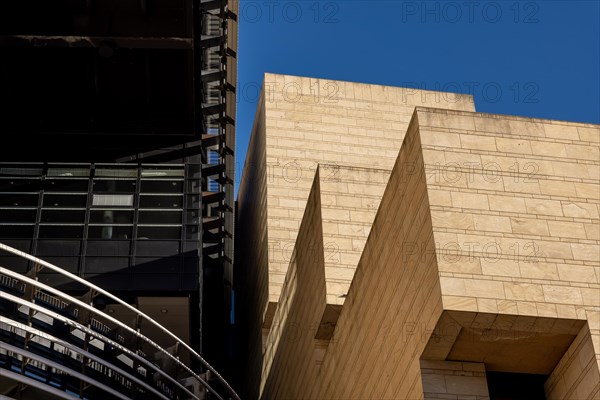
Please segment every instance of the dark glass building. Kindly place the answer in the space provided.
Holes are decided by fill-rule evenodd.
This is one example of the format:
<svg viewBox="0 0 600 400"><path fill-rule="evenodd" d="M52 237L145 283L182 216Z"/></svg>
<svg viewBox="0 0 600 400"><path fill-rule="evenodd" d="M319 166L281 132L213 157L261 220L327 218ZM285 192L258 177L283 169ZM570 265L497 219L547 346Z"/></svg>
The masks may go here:
<svg viewBox="0 0 600 400"><path fill-rule="evenodd" d="M158 322L225 374L229 368L227 336L230 326L233 213L235 87L237 72L237 0L13 0L0 3L0 242L51 263L116 296ZM0 266L78 298L90 293L90 288L28 258L0 250ZM90 298L94 307L127 324L130 313L111 298L96 292ZM10 276L0 274L0 286L4 292L14 289ZM205 368L192 358L191 367ZM9 368L6 354L0 367ZM9 306L1 310L8 317Z"/></svg>

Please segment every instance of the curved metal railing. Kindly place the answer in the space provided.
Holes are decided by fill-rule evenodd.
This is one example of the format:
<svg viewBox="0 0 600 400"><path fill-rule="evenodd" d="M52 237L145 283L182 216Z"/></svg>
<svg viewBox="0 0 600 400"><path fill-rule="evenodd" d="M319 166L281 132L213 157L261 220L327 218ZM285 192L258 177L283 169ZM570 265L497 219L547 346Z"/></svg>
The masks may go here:
<svg viewBox="0 0 600 400"><path fill-rule="evenodd" d="M139 398L158 399L205 399L207 392L219 400L226 398L240 400L238 395L219 373L185 342L141 311L99 287L57 266L1 243L0 250L33 262L34 268L25 275L0 266L0 361L1 375L19 383L35 387L61 398L96 398L90 394L99 393L100 398L106 398L106 394L119 399ZM38 281L37 274L42 269L48 269L82 286L88 293L79 299ZM99 294L134 313L136 322L134 328L95 307L92 299ZM174 341L172 346L163 348L144 334L141 326L144 321ZM194 360L201 365L204 372L198 374L186 363L185 359ZM145 354L154 352L154 358Z"/></svg>

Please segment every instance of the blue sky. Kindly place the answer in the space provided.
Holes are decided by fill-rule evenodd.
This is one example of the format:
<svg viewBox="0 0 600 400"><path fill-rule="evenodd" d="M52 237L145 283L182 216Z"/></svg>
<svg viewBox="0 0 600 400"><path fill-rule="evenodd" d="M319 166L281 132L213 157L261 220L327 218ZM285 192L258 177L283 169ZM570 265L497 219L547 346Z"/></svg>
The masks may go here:
<svg viewBox="0 0 600 400"><path fill-rule="evenodd" d="M236 181L240 178L255 112L258 92L264 72L268 72L396 86L418 86L425 89L474 94L477 111L563 120L600 123L600 1L406 1L402 0L372 1L322 1L240 0L239 33Z"/></svg>

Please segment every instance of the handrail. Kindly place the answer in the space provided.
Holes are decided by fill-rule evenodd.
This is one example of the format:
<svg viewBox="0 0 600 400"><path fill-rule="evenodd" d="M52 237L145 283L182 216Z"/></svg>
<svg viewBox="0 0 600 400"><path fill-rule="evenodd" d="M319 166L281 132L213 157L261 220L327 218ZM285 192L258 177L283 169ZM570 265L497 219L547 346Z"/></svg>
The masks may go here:
<svg viewBox="0 0 600 400"><path fill-rule="evenodd" d="M127 355L135 359L146 366L154 370L173 383L189 395L195 399L199 399L183 386L169 375L155 365L130 350L82 325L78 325L75 323L71 324L85 333L99 340L120 350ZM27 331L47 340L51 340L60 345L82 354L86 351L69 343L54 337L47 333L25 325L11 319L0 316L0 323L4 323L17 329L21 329ZM47 315L49 315L44 311L40 311ZM92 357L87 356L91 359ZM63 321L61 322L68 323Z"/></svg>
<svg viewBox="0 0 600 400"><path fill-rule="evenodd" d="M9 378L17 382L30 386L34 387L47 393L49 393L59 398L67 400L80 400L80 398L73 396L54 387L49 385L46 385L30 377L8 370L2 372L4 378ZM11 400L15 400L15 399L7 397L0 395L0 400L8 399Z"/></svg>
<svg viewBox="0 0 600 400"><path fill-rule="evenodd" d="M61 340L53 336L26 325L20 323L11 319L0 316L0 322L6 323L8 325L13 327L52 341L61 345L83 356L109 368L114 371L137 383L139 385L154 393L158 397L168 400L168 398L144 382L118 367L92 354L69 343ZM42 357L39 361L48 365L52 365ZM4 343L3 346L9 346L8 344ZM192 397L196 398L198 397L192 395ZM101 387L95 384L93 385L95 386ZM121 394L116 397L122 396Z"/></svg>
<svg viewBox="0 0 600 400"><path fill-rule="evenodd" d="M7 351L23 356L30 360L34 360L81 380L82 381L99 388L113 396L121 399L122 400L129 400L127 397L104 384L101 383L81 373L70 368L66 367L59 363L46 359L43 357L31 352L3 342L3 348ZM167 399L166 397L161 395L160 397Z"/></svg>
<svg viewBox="0 0 600 400"><path fill-rule="evenodd" d="M23 306L28 307L51 317L76 328L89 335L106 343L112 343L107 338L80 324L61 315L31 302L3 292L0 292L0 297L14 302ZM207 388L220 400L224 400L213 389L207 386ZM204 382L202 379L192 372L193 376L197 378L199 381Z"/></svg>
<svg viewBox="0 0 600 400"><path fill-rule="evenodd" d="M188 367L164 349L144 335L112 317L89 305L82 302L47 285L33 279L23 276L19 276L19 274L1 267L0 268L0 273L11 277L20 279L28 284L35 286L61 296L71 301L75 304L103 317L136 336L165 354L189 372L201 382L208 389L220 399L221 397L212 389L208 383L198 376ZM15 302L20 302L22 305L36 309L38 311L55 318L60 314L45 312L46 308L40 307L33 303L19 299L15 296L5 293L0 293L0 298L6 298ZM71 324L77 324L80 330L82 325L72 320ZM65 317L61 316L60 318L70 321ZM101 341L105 341L100 338Z"/></svg>
<svg viewBox="0 0 600 400"><path fill-rule="evenodd" d="M12 254L26 259L60 274L73 280L98 293L103 295L121 305L149 322L165 334L173 339L180 345L186 349L207 369L211 371L231 396L236 400L241 400L239 396L221 375L202 357L191 347L180 339L174 334L155 321L144 313L103 289L55 265L4 244L0 242L0 249ZM212 392L215 391L208 384L204 386ZM103 313L103 317L107 317ZM215 392L214 394L219 395Z"/></svg>

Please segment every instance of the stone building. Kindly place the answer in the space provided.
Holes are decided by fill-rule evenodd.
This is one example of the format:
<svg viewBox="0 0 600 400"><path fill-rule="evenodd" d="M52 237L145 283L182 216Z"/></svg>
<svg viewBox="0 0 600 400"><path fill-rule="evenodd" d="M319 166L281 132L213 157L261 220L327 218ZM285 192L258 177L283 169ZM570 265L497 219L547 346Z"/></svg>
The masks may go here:
<svg viewBox="0 0 600 400"><path fill-rule="evenodd" d="M234 282L240 327L245 397L270 399L427 398L498 398L597 399L600 395L600 324L599 127L595 125L477 113L471 96L393 87L266 74L238 196Z"/></svg>

